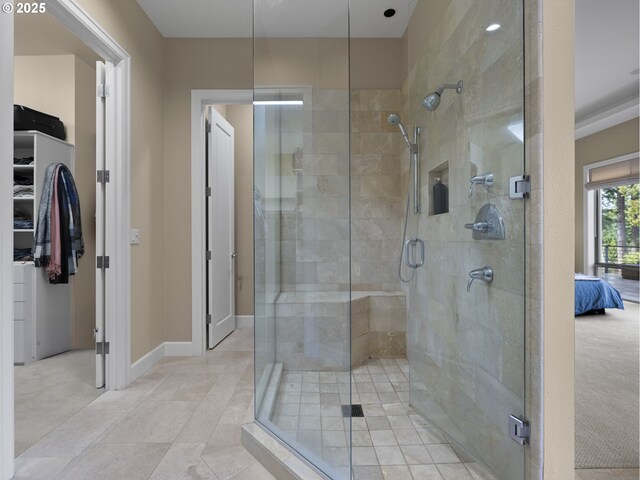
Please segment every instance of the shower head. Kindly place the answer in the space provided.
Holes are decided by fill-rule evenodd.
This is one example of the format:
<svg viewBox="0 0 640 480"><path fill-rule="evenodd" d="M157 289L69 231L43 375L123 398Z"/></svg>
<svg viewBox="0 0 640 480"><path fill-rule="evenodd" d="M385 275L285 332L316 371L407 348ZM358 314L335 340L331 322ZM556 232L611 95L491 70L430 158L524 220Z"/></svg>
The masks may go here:
<svg viewBox="0 0 640 480"><path fill-rule="evenodd" d="M400 115L396 113L392 113L388 116L387 120L390 125L402 125Z"/></svg>
<svg viewBox="0 0 640 480"><path fill-rule="evenodd" d="M387 122L391 125L396 125L398 126L403 137L412 154L417 152L417 146L410 141L406 130L402 123L400 115L396 113L391 113L387 118Z"/></svg>
<svg viewBox="0 0 640 480"><path fill-rule="evenodd" d="M440 104L442 94L445 89L455 89L457 94L460 94L463 90L463 81L459 81L456 85L448 84L440 86L435 92L431 93L424 97L423 101L423 105L425 109L432 112L436 110Z"/></svg>

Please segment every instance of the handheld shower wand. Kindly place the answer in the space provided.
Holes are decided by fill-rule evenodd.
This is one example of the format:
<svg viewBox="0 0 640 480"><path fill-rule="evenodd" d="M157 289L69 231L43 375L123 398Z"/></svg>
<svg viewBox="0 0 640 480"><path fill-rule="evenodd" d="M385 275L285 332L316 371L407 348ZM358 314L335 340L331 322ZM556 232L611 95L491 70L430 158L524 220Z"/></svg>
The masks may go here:
<svg viewBox="0 0 640 480"><path fill-rule="evenodd" d="M396 113L393 113L388 116L387 121L390 125L396 125L398 126L403 137L409 149L412 154L416 154L418 150L417 144L411 142L408 136L408 134L403 124L402 123L400 115Z"/></svg>

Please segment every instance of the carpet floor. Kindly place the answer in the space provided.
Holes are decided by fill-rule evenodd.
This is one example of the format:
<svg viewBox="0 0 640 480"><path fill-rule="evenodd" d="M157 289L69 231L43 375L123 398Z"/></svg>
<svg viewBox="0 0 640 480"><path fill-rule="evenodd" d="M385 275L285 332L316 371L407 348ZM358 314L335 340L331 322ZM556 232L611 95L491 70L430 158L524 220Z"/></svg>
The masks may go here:
<svg viewBox="0 0 640 480"><path fill-rule="evenodd" d="M640 428L638 423L640 383L639 352L640 321L638 304L625 301L625 310L607 310L605 315L576 317L576 355L575 359L576 377L576 410L575 414L576 436L576 469L591 469L637 468L639 461Z"/></svg>

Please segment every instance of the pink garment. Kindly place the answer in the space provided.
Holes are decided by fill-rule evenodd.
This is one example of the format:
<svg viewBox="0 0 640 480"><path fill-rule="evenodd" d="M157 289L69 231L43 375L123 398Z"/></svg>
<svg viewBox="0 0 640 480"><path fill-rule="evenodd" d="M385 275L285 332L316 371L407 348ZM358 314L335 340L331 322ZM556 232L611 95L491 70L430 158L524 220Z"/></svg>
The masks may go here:
<svg viewBox="0 0 640 480"><path fill-rule="evenodd" d="M51 204L51 221L50 234L51 254L49 263L47 266L47 273L52 280L57 276L61 275L62 271L60 223L60 214L58 200L58 176L60 167L56 167L53 177L53 196Z"/></svg>

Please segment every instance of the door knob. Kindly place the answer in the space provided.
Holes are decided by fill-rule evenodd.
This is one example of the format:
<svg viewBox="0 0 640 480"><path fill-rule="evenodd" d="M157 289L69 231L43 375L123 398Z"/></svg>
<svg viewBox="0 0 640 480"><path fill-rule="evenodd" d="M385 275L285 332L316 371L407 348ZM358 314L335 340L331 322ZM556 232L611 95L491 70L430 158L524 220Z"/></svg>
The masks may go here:
<svg viewBox="0 0 640 480"><path fill-rule="evenodd" d="M231 254L231 258L235 258L239 255L235 252L234 252Z"/></svg>

